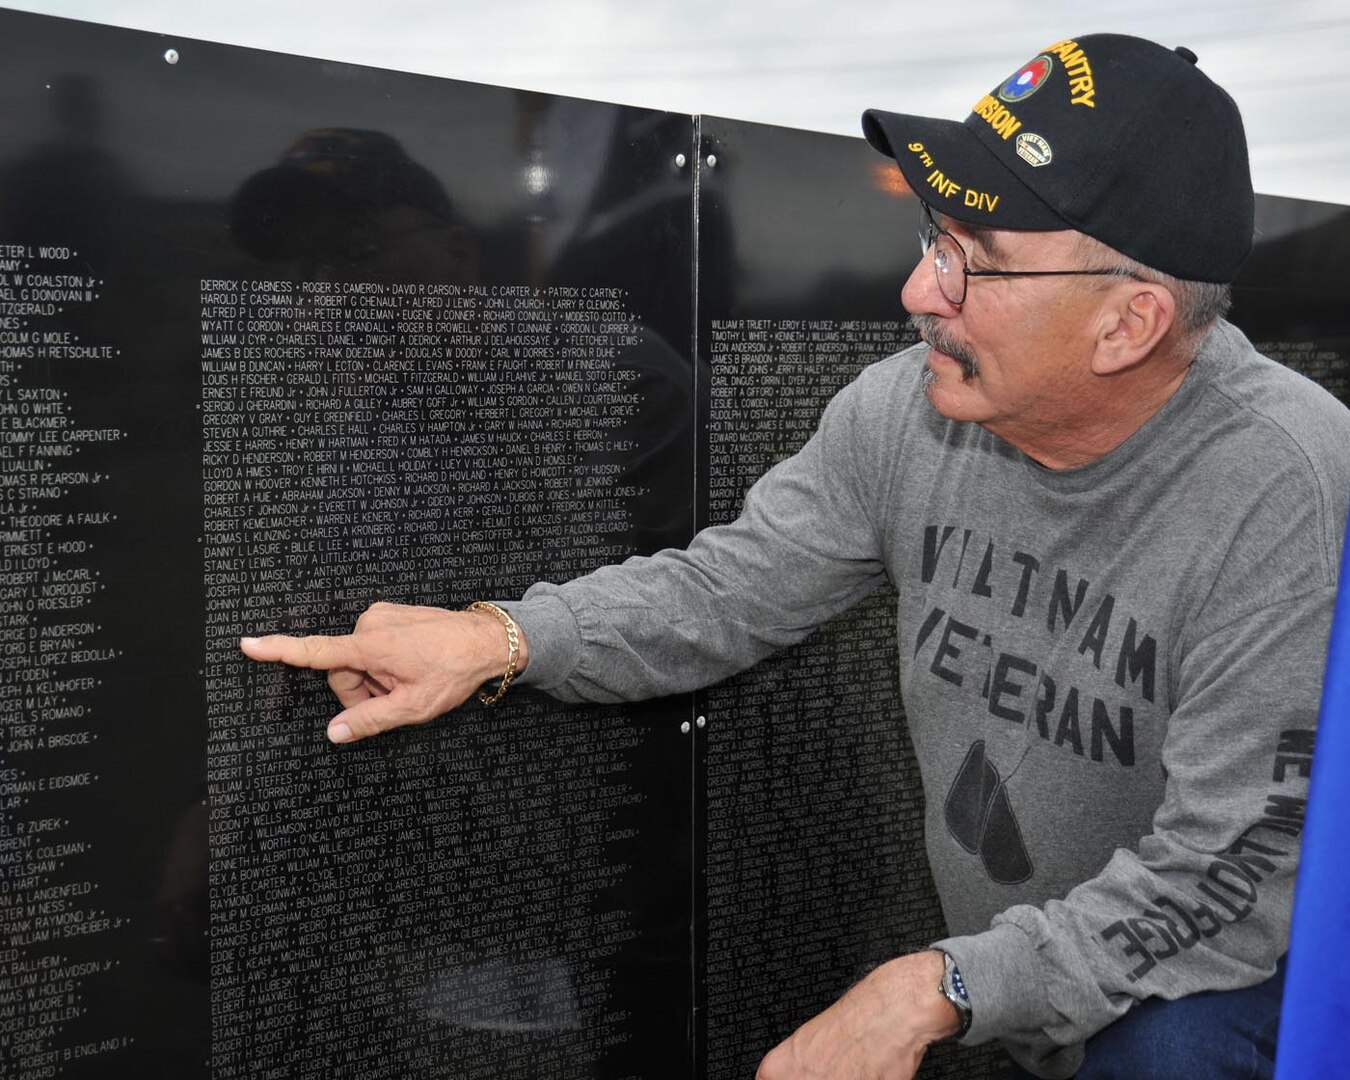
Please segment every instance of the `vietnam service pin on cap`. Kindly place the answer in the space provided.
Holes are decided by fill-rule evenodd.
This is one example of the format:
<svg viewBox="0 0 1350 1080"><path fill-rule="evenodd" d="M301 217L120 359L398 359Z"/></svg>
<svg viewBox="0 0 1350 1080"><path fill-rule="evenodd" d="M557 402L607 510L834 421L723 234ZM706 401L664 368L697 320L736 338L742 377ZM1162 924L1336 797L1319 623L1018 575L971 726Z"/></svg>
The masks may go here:
<svg viewBox="0 0 1350 1080"><path fill-rule="evenodd" d="M936 210L960 221L997 228L1037 230L1076 229L1157 270L1187 280L1230 282L1252 245L1254 205L1244 128L1235 102L1197 67L1195 53L1124 35L1101 34L1063 40L1047 47L978 100L965 123L873 110L863 113L863 131L871 146L895 158L913 192Z"/></svg>

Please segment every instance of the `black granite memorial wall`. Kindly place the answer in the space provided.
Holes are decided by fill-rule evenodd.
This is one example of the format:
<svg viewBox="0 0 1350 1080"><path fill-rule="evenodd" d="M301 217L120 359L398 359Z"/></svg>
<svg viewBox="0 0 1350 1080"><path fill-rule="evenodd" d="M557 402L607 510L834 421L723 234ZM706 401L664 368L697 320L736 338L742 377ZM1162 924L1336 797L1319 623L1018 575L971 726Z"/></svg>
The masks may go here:
<svg viewBox="0 0 1350 1080"><path fill-rule="evenodd" d="M687 539L693 530L690 179L673 161L692 147L692 118L375 71L7 13L0 20L5 129L0 154L1 500L3 504L4 762L0 1073L22 1076L610 1077L688 1075L691 760L684 702L581 711L522 693L509 709L468 708L457 720L335 753L322 736L332 700L321 679L243 662L235 639L252 628L341 631L374 599L457 605Z"/></svg>
<svg viewBox="0 0 1350 1080"><path fill-rule="evenodd" d="M20 1077L737 1077L872 963L943 933L919 835L922 798L889 655L891 597L879 594L787 654L701 694L635 706L576 708L517 690L506 704L343 749L323 739L332 701L319 675L245 664L235 646L243 632L343 632L373 599L454 606L689 540L696 528L732 518L750 481L805 440L828 397L868 363L909 342L897 294L916 256L917 208L895 169L856 140L420 77L0 11L0 993L0 1075ZM1235 318L1280 358L1347 395L1347 317L1340 301L1350 210L1289 200L1261 199L1261 241L1238 287ZM996 1052L938 1047L924 1066L927 1076L996 1076Z"/></svg>

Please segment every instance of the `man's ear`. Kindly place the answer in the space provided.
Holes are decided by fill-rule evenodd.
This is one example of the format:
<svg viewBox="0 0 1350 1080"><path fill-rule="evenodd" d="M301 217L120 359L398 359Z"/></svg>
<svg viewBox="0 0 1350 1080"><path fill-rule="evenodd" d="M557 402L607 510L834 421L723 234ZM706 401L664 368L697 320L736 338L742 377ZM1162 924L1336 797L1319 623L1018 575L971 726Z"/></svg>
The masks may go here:
<svg viewBox="0 0 1350 1080"><path fill-rule="evenodd" d="M1155 350L1176 323L1176 302L1170 291L1161 284L1131 280L1112 290L1100 313L1097 344L1092 363L1093 374L1114 375L1138 366Z"/></svg>

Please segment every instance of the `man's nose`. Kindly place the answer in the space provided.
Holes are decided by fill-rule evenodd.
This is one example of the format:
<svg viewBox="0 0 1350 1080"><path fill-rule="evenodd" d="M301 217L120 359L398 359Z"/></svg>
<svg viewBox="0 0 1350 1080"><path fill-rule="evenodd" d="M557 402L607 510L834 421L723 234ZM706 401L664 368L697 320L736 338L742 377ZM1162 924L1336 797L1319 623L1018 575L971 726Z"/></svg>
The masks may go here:
<svg viewBox="0 0 1350 1080"><path fill-rule="evenodd" d="M915 266L902 289L902 305L911 314L933 314L949 317L959 312L960 308L947 300L938 287L934 265L935 249L931 246Z"/></svg>

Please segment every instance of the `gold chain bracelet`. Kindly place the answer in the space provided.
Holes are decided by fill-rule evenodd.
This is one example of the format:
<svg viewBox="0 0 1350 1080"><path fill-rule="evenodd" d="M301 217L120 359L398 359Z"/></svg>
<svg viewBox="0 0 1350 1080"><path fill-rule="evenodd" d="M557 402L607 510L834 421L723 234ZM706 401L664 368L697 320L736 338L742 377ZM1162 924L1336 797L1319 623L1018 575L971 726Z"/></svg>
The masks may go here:
<svg viewBox="0 0 1350 1080"><path fill-rule="evenodd" d="M512 683L517 673L520 640L518 626L507 611L490 602L478 600L467 605L466 611L485 611L490 613L501 622L506 632L508 643L508 656L506 668L500 683L494 692L490 694L483 690L477 691L477 698L485 705L493 705L500 701Z"/></svg>

